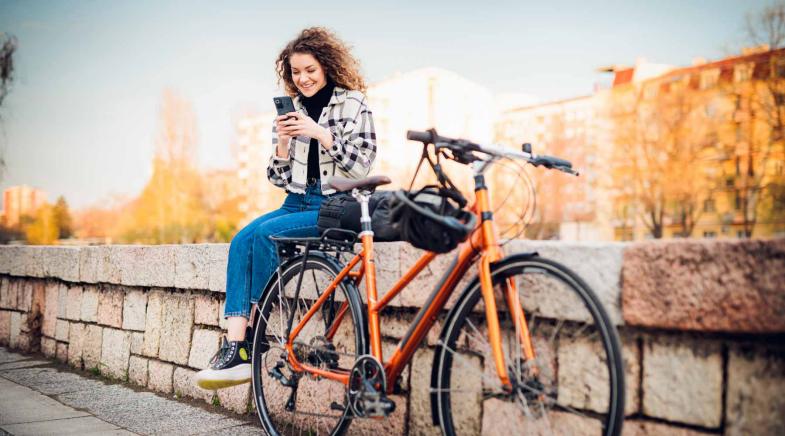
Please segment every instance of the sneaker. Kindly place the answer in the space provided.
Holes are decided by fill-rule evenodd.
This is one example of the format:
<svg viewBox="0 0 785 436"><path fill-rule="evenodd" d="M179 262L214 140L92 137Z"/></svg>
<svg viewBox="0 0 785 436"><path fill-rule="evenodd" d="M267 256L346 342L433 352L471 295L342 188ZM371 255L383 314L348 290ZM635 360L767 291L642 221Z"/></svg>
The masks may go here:
<svg viewBox="0 0 785 436"><path fill-rule="evenodd" d="M246 341L228 341L223 337L221 346L217 353L212 357L208 368L204 369L196 374L196 382L199 387L209 390L219 389L233 386L245 383L251 381L252 367L250 360L250 349Z"/></svg>

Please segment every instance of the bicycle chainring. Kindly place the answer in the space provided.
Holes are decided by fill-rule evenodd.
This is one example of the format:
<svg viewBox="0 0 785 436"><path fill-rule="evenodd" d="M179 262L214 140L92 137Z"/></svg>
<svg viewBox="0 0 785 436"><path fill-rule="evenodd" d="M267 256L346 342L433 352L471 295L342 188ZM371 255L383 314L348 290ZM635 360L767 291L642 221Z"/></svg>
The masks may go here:
<svg viewBox="0 0 785 436"><path fill-rule="evenodd" d="M376 358L370 355L365 355L358 358L352 368L347 392L348 402L355 416L361 418L369 417L388 416L395 409L395 404L386 397L386 377L383 366Z"/></svg>

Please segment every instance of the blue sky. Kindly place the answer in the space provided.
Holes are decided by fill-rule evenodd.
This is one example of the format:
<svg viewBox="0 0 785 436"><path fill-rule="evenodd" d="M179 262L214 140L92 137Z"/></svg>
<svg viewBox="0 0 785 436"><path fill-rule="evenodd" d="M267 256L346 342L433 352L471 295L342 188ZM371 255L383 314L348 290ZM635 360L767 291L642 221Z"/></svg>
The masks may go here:
<svg viewBox="0 0 785 436"><path fill-rule="evenodd" d="M112 195L133 196L141 190L149 176L162 91L170 87L193 104L197 120L200 165L205 168L226 168L234 165L229 146L234 136L234 120L246 111L270 111L270 98L278 92L272 64L279 50L306 25L327 25L353 46L369 82L428 65L449 69L498 93L526 93L545 100L588 94L600 76L595 71L598 66L631 62L642 56L653 62L687 65L696 57L719 58L738 51L744 42L743 24L745 14L769 4L765 1L616 1L388 2L290 2L112 1L0 1L0 32L15 34L19 41L15 85L0 110L0 144L6 165L0 189L21 183L47 190L52 201L61 194L75 207L105 203Z"/></svg>

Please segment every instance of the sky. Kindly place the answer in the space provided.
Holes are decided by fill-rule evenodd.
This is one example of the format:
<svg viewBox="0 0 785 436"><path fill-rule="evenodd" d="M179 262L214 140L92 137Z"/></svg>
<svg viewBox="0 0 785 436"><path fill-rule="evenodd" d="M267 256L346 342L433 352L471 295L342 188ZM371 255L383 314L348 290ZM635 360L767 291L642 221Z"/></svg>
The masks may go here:
<svg viewBox="0 0 785 436"><path fill-rule="evenodd" d="M235 122L242 114L272 111L271 97L281 94L275 78L274 61L282 47L308 25L326 25L352 46L369 84L395 74L429 66L451 70L499 94L520 93L545 101L589 94L601 75L596 68L613 64L632 64L640 57L660 64L689 65L695 57L717 59L739 52L744 43L744 14L761 9L770 2L753 0L671 1L444 1L283 2L263 1L18 1L0 0L0 31L18 38L14 83L0 110L0 152L5 160L0 189L24 183L46 191L52 203L61 194L73 208L103 205L138 194L149 178L163 90L170 88L193 105L197 123L199 164L204 169L235 167L230 145L235 137Z"/></svg>

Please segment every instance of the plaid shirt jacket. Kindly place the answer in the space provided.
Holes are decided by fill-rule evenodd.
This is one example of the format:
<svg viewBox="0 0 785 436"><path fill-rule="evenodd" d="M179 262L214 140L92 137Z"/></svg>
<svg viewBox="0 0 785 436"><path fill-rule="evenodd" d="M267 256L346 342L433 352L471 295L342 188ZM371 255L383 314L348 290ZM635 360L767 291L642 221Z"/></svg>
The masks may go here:
<svg viewBox="0 0 785 436"><path fill-rule="evenodd" d="M359 91L347 90L336 86L329 102L319 117L318 124L332 132L333 144L328 150L319 144L319 167L322 194L331 194L336 191L328 187L325 183L329 176L336 175L356 179L364 177L369 173L376 154L376 138L371 111L367 106L365 95ZM272 136L273 152L268 165L267 174L269 180L275 185L294 193L305 193L309 149L311 138L304 136L296 136L289 141L289 159L284 159L276 156L278 137L275 123L273 123ZM293 99L296 109L300 112L307 114L298 96Z"/></svg>

